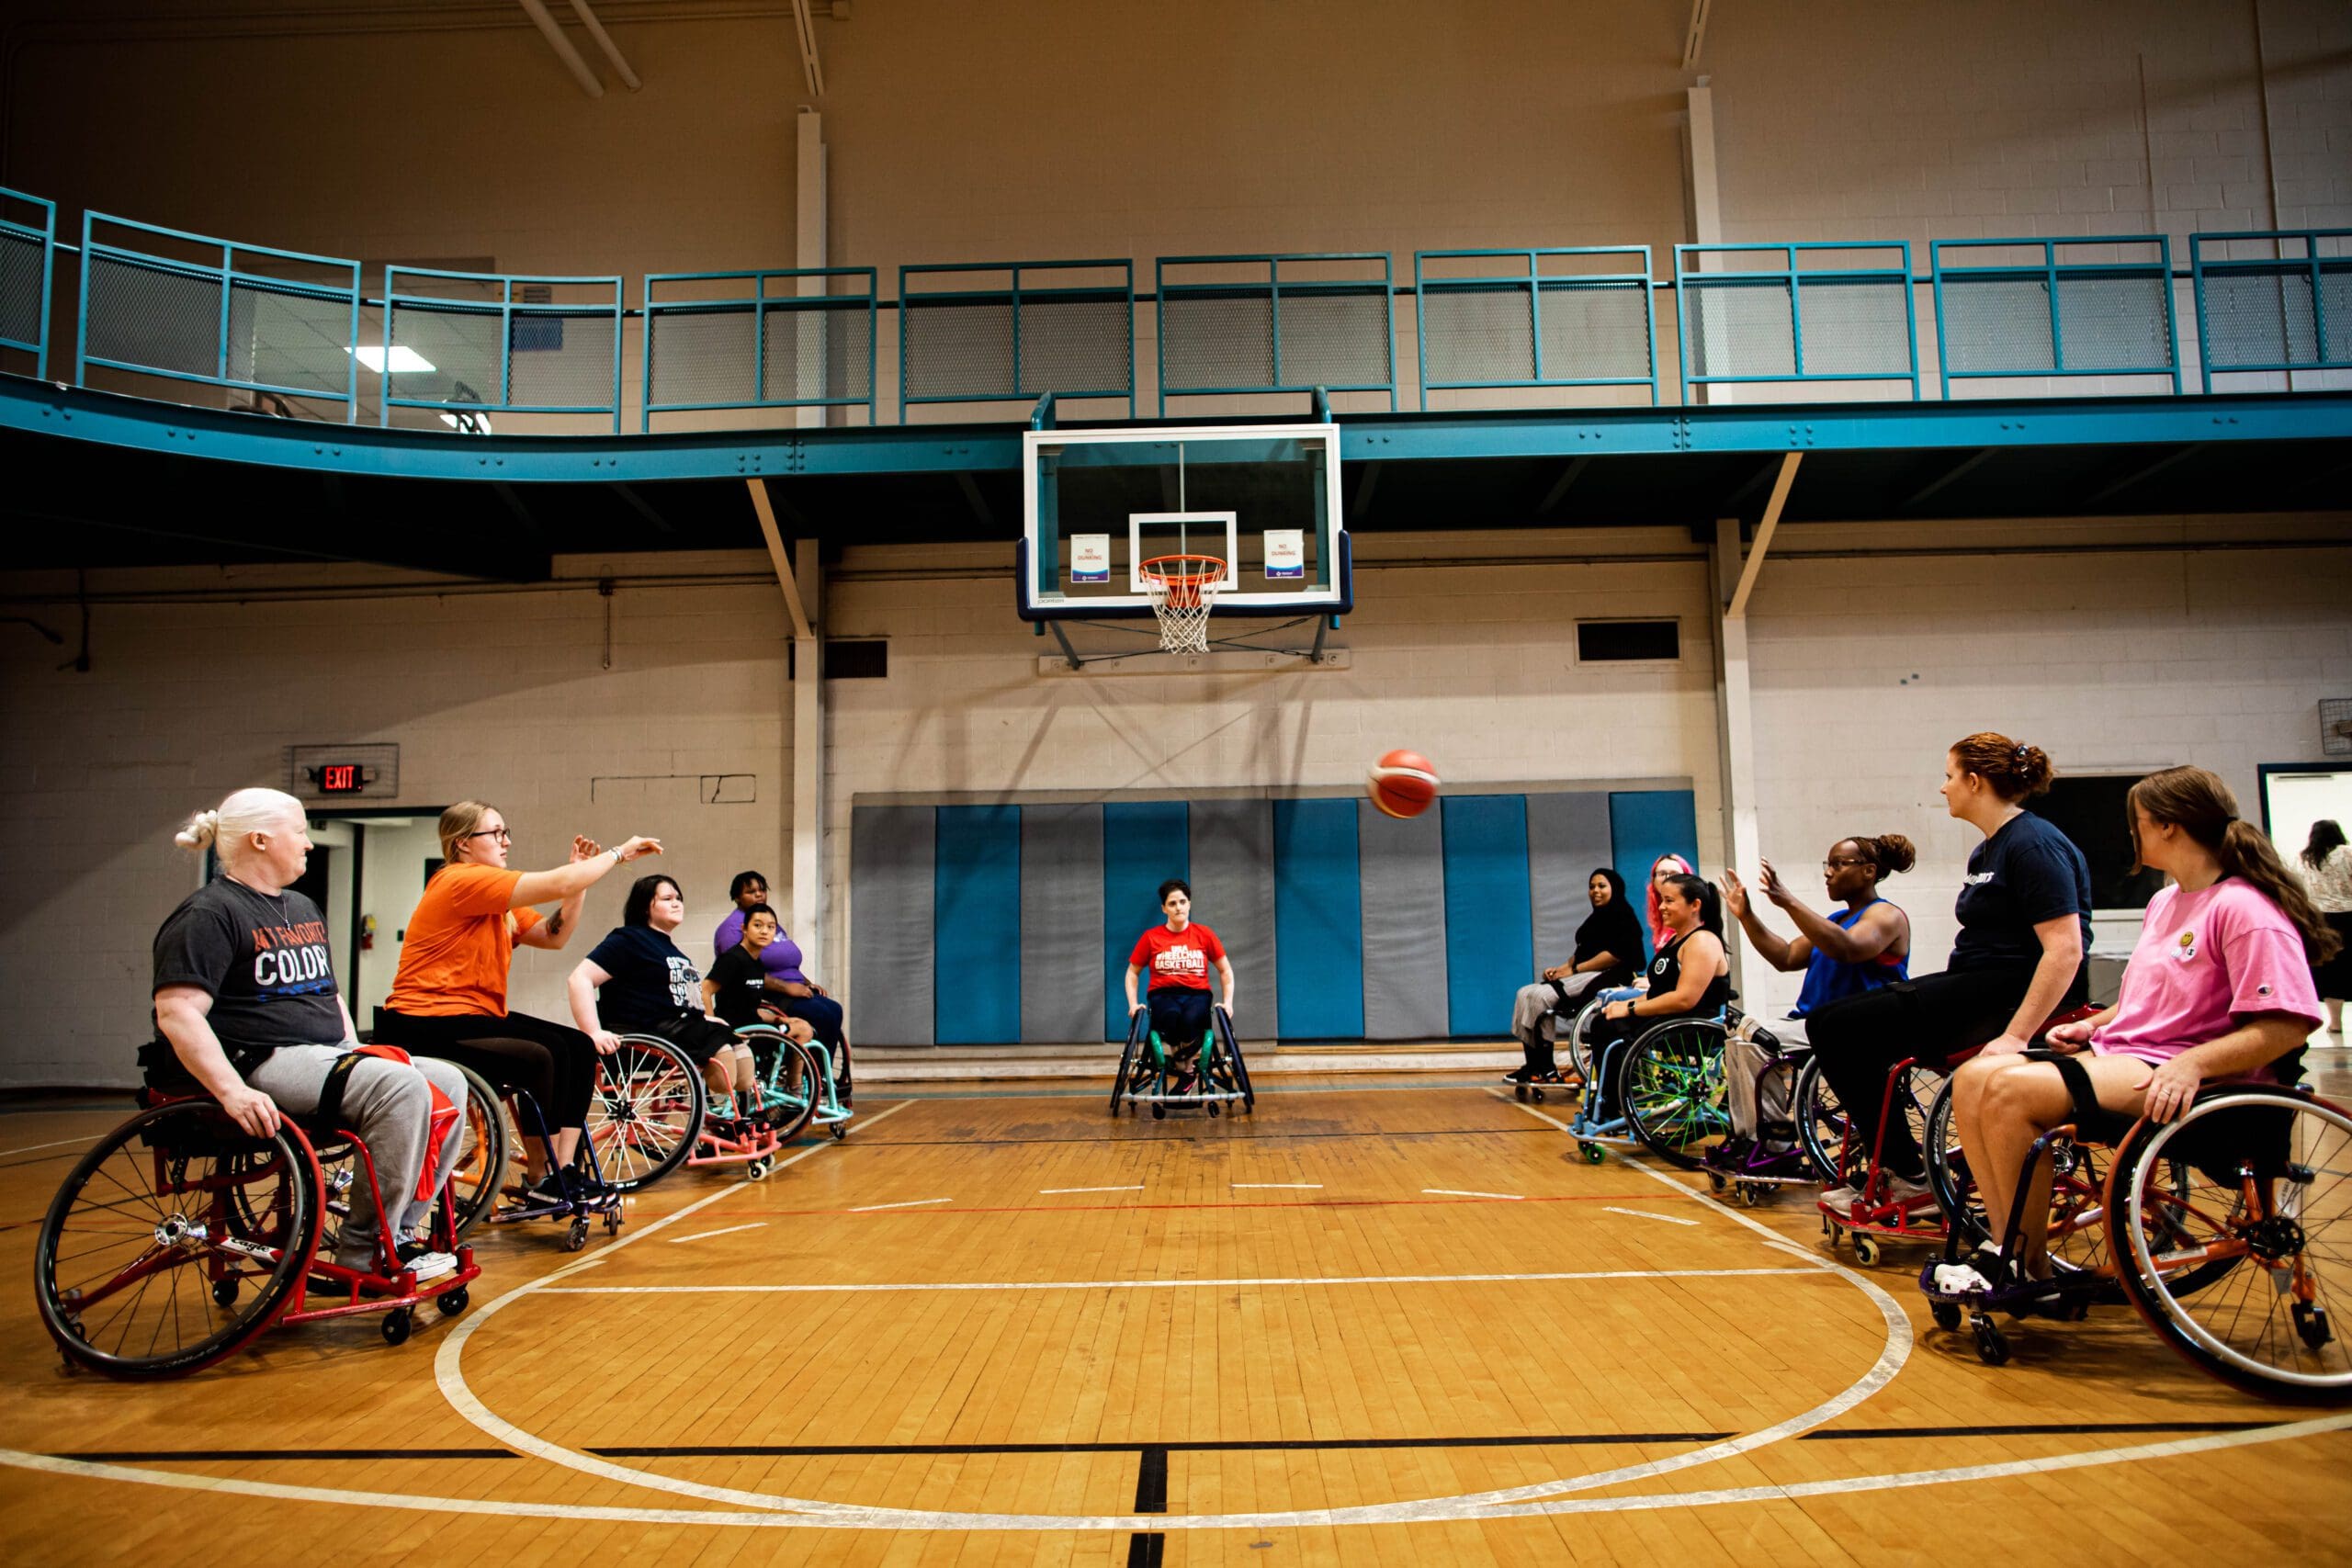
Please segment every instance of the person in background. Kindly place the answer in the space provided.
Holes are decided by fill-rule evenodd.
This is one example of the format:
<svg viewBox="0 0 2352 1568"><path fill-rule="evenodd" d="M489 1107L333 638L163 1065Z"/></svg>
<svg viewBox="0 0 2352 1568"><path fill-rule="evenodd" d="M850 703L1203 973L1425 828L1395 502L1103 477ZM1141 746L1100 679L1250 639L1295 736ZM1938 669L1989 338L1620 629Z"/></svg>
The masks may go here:
<svg viewBox="0 0 2352 1568"><path fill-rule="evenodd" d="M2314 968L2314 983L2326 1009L2328 1032L2342 1040L2344 1002L2352 998L2352 849L2340 824L2332 818L2314 821L2298 866L2314 906L2339 941L2335 956Z"/></svg>
<svg viewBox="0 0 2352 1568"><path fill-rule="evenodd" d="M764 1003L775 1023L793 1018L808 1023L812 1040L826 1046L831 1059L838 1099L844 1109L852 1104L851 1047L846 1038L844 1009L802 971L803 950L781 929L780 922L775 939L759 953L766 976ZM730 886L731 909L714 933L714 960L741 944L748 910L756 906L767 906L768 880L758 871L746 870L736 874Z"/></svg>
<svg viewBox="0 0 2352 1568"><path fill-rule="evenodd" d="M1544 970L1537 983L1521 988L1515 998L1512 1030L1523 1047L1525 1063L1504 1079L1514 1084L1559 1082L1555 1057L1558 1009L1599 991L1626 986L1645 960L1640 919L1627 896L1623 876L1612 868L1600 867L1590 873L1587 886L1592 910L1575 933L1570 959Z"/></svg>
<svg viewBox="0 0 2352 1568"><path fill-rule="evenodd" d="M721 1020L706 1012L708 991L691 962L672 939L685 917L682 890L673 878L657 873L637 880L625 901L623 919L571 973L567 987L574 1021L603 1054L618 1049L617 1033L641 1034L665 1040L679 1047L705 1076L718 1134L733 1137L737 1121L755 1114L760 1100L752 1049ZM730 1094L743 1096L738 1114L727 1113Z"/></svg>

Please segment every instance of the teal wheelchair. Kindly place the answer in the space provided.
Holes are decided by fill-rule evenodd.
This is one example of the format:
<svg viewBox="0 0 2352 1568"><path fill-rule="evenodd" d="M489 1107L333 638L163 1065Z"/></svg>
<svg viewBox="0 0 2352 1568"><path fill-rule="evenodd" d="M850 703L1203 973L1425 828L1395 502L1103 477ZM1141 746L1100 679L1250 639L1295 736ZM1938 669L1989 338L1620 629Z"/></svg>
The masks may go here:
<svg viewBox="0 0 2352 1568"><path fill-rule="evenodd" d="M820 1042L796 1043L782 1027L756 1022L737 1028L736 1036L751 1046L757 1066L763 1102L758 1112L775 1133L780 1144L789 1142L808 1127L821 1128L837 1140L846 1138L854 1111L840 1099L833 1050Z"/></svg>
<svg viewBox="0 0 2352 1568"><path fill-rule="evenodd" d="M1131 1015L1129 1030L1110 1096L1110 1112L1116 1117L1124 1102L1131 1117L1137 1104L1148 1104L1153 1119L1164 1119L1170 1108L1197 1109L1215 1118L1233 1105L1244 1112L1254 1113L1254 1093L1244 1057L1225 1007L1215 1006L1209 1035L1199 1043L1198 1057L1186 1060L1182 1049L1193 1043L1165 1041L1152 1026L1149 1008L1139 1009Z"/></svg>

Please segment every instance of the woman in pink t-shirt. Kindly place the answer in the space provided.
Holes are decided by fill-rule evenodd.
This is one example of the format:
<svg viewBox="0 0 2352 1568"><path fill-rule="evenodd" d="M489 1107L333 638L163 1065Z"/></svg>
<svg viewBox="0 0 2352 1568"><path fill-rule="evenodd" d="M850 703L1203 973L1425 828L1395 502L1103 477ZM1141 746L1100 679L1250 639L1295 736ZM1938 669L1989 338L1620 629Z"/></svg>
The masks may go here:
<svg viewBox="0 0 2352 1568"><path fill-rule="evenodd" d="M2182 766L2149 775L2129 792L2132 829L2140 865L2169 873L2173 883L2152 898L2116 1004L2088 1021L2052 1028L2045 1039L2053 1051L2091 1054L2084 1067L2103 1108L2166 1122L2187 1109L2202 1083L2244 1078L2267 1080L2269 1065L2301 1044L2323 1017L2309 969L2334 951L2337 940L2261 831L2237 818L2235 798L2216 774ZM2022 1055L1987 1052L1962 1066L1954 1079L1954 1121L1988 1214L2003 1224L2010 1213L2025 1158L2035 1138L2075 1115L2057 1066ZM2051 1272L2043 1242L2048 1203L2029 1201L2015 1258L2004 1258L1997 1240L1967 1262L1939 1267L1937 1286L1956 1292L1992 1290ZM2046 1158L2033 1175L2036 1187L2047 1188L2051 1170Z"/></svg>

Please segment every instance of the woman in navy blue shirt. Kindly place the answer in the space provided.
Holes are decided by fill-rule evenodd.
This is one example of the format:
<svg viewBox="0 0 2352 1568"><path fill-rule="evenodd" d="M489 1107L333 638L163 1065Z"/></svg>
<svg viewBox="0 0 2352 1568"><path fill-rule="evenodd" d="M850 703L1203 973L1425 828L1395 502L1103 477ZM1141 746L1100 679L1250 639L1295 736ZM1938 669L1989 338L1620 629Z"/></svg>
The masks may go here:
<svg viewBox="0 0 2352 1568"><path fill-rule="evenodd" d="M1956 911L1961 929L1947 969L1826 1005L1809 1018L1806 1033L1862 1147L1880 1135L1881 1106L1894 1066L1907 1057L1939 1066L1954 1053L1981 1044L1990 1055L2023 1051L2048 1018L2084 1000L2091 898L2087 864L2079 849L2023 803L2046 792L2055 772L2046 752L1997 733L1982 731L1958 741L1948 752L1941 792L1950 815L1976 828L1984 838L1971 852ZM1918 1198L1927 1192L1925 1160L1905 1115L1895 1115L1884 1128L1882 1156L1893 1201ZM1860 1194L1849 1184L1826 1191L1821 1201L1833 1213L1849 1213Z"/></svg>
<svg viewBox="0 0 2352 1568"><path fill-rule="evenodd" d="M616 1048L614 1032L652 1034L678 1044L703 1070L715 1107L724 1107L730 1091L743 1095L740 1111L747 1116L760 1104L752 1051L721 1020L707 1015L700 974L671 937L685 916L682 892L673 878L656 874L639 880L631 888L624 907L624 923L611 931L574 969L568 983L574 1021L604 1054ZM724 1133L727 1118L716 1110L713 1114Z"/></svg>

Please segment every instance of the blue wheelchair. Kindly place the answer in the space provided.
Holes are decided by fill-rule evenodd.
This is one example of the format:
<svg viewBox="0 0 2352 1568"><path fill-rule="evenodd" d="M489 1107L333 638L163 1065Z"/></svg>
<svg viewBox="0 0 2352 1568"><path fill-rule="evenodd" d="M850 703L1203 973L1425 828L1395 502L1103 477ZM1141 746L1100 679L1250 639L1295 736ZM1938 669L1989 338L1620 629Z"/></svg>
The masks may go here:
<svg viewBox="0 0 2352 1568"><path fill-rule="evenodd" d="M1737 1010L1727 1006L1717 1018L1665 1018L1634 1036L1610 1036L1591 1044L1581 1016L1572 1036L1585 1077L1585 1092L1568 1129L1587 1164L1600 1164L1608 1145L1644 1147L1679 1168L1698 1169L1708 1149L1731 1134L1724 1058L1725 1039L1741 1020Z"/></svg>
<svg viewBox="0 0 2352 1568"><path fill-rule="evenodd" d="M1154 1120L1164 1119L1171 1107L1203 1110L1213 1118L1237 1103L1243 1111L1254 1113L1254 1095L1246 1063L1225 1007L1212 1008L1212 1027L1194 1061L1185 1062L1182 1053L1192 1042L1166 1042L1152 1026L1149 1008L1139 1009L1131 1015L1128 1033L1110 1096L1110 1111L1115 1117L1124 1100L1132 1117L1136 1104L1149 1104Z"/></svg>

